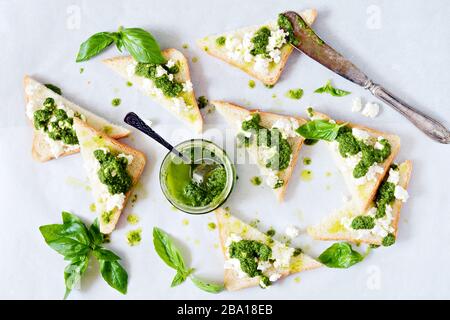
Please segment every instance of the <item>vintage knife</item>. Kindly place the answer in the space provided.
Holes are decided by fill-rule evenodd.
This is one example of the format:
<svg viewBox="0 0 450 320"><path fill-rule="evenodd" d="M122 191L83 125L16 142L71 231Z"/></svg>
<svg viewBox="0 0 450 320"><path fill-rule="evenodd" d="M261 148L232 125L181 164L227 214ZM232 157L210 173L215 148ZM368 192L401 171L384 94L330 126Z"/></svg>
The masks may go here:
<svg viewBox="0 0 450 320"><path fill-rule="evenodd" d="M370 91L373 95L392 107L412 122L418 128L435 141L446 144L450 144L450 131L445 128L442 124L430 117L412 107L379 85L373 82L358 68L352 63L327 44L320 38L316 34L301 17L301 16L294 12L290 11L282 14L290 21L293 28L293 32L298 44L293 47L304 53L330 70Z"/></svg>

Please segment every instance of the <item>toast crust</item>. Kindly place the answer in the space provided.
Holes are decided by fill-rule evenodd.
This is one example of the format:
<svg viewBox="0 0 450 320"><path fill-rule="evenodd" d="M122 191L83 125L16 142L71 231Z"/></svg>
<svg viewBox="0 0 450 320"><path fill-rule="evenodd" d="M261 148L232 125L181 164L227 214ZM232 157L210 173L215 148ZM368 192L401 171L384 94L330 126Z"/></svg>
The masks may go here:
<svg viewBox="0 0 450 320"><path fill-rule="evenodd" d="M88 114L87 122L94 126L98 123L98 126L102 125L103 126L107 124L109 127L114 128L115 133L110 136L114 138L119 139L128 136L131 132L124 128L108 122L107 120L95 115L70 101L47 88L42 84L25 74L23 81L24 88L25 106L29 103L38 103L37 100L42 98L43 94L38 95L36 96L27 90L30 86L34 86L46 96L52 97L62 103L67 107L67 104L75 105L76 111L80 110L82 114ZM33 129L32 148L32 156L36 161L45 162L56 158L54 154L52 153L49 145L46 140L46 135L38 130L35 129L32 121L27 116L27 119ZM67 149L57 158L63 157L77 153L80 151L79 147L75 148ZM102 123L98 120L101 119Z"/></svg>
<svg viewBox="0 0 450 320"><path fill-rule="evenodd" d="M82 152L84 161L87 161L86 155L83 153L84 143L85 143L94 137L101 137L104 146L108 147L111 150L133 156L133 161L128 165L127 169L132 179L132 187L125 195L125 200L121 210L116 210L111 218L110 223L104 224L101 218L101 212L97 212L100 224L100 231L105 234L111 233L114 229L122 212L125 208L129 198L133 190L140 178L144 169L147 159L144 153L114 139L101 132L96 130L88 125L84 122L78 119L74 119L74 128L76 131L80 141L81 151ZM89 177L90 181L91 177Z"/></svg>
<svg viewBox="0 0 450 320"><path fill-rule="evenodd" d="M261 117L261 125L268 128L271 128L274 122L279 119L293 118L297 120L300 126L301 125L307 122L304 118L297 116L288 116L262 111L255 109L250 110L232 103L216 100L210 102L215 106L217 111L230 123L233 125L243 122L245 118L253 113L258 112ZM290 179L295 168L300 151L304 141L303 137L300 136L296 137L289 137L287 139L292 149L292 158L289 166L279 173L279 178L283 179L284 183L281 187L273 190L276 195L277 200L281 203L284 199L285 195ZM249 153L252 153L248 150Z"/></svg>
<svg viewBox="0 0 450 320"><path fill-rule="evenodd" d="M217 208L215 212L218 224L219 239L223 254L225 259L227 259L226 252L226 248L225 244L228 237L231 233L240 234L243 238L251 240L257 240L269 245L268 238L266 235L249 225L234 217L223 208ZM239 278L235 270L225 269L224 274L224 284L226 289L230 291L234 291L259 285L259 277L249 278ZM303 271L315 269L323 265L305 254L300 254L299 256L291 258L291 267L281 272L281 279L291 274ZM244 231L245 237L243 234Z"/></svg>
<svg viewBox="0 0 450 320"><path fill-rule="evenodd" d="M147 78L134 75L130 76L127 72L127 66L135 61L131 56L118 56L101 61L124 78L133 83L136 83L141 92L153 99L154 99L148 91L144 89L143 80ZM203 119L197 103L194 88L191 93L186 93L186 97L188 97L190 105L192 105L193 109L192 113L195 119L194 121L193 121L170 109L165 105L161 106L167 109L177 118L191 126L198 133L202 133L203 123ZM191 81L189 64L185 56L179 51L173 48L169 48L162 51L161 52L164 58L176 60L180 62L180 71L174 76L175 80L182 82Z"/></svg>
<svg viewBox="0 0 450 320"><path fill-rule="evenodd" d="M221 34L211 35L197 41L197 45L206 53L227 63L243 71L267 85L273 85L277 83L284 69L288 59L294 48L290 45L286 45L281 49L280 62L269 72L265 74L255 71L254 68L246 66L246 64L238 62L228 57L223 51L216 48L215 43L215 39L223 35L231 34L234 32L227 32L229 33ZM317 17L317 9L308 9L300 12L301 17L311 26ZM265 25L274 24L271 21L270 23L261 25L244 28L238 30L235 32L242 32L245 30L256 30Z"/></svg>

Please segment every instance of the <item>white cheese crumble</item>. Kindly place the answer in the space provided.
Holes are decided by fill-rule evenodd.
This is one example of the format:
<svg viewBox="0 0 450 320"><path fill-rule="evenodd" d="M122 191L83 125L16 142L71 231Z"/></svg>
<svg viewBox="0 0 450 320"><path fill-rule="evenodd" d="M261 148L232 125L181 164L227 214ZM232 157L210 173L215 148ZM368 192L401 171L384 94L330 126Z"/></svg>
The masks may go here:
<svg viewBox="0 0 450 320"><path fill-rule="evenodd" d="M362 101L361 97L355 97L352 102L352 107L351 111L354 112L360 112L362 109Z"/></svg>
<svg viewBox="0 0 450 320"><path fill-rule="evenodd" d="M394 193L395 198L402 201L402 202L406 202L409 197L409 195L407 191L402 187L398 185L396 185Z"/></svg>
<svg viewBox="0 0 450 320"><path fill-rule="evenodd" d="M187 81L182 84L183 86L183 92L192 92L193 90L193 86L192 82L188 80L189 81Z"/></svg>
<svg viewBox="0 0 450 320"><path fill-rule="evenodd" d="M389 174L387 181L388 182L390 182L396 185L399 183L400 175L398 170L390 169Z"/></svg>
<svg viewBox="0 0 450 320"><path fill-rule="evenodd" d="M276 281L280 278L281 278L282 275L278 273L273 273L275 274L270 275L269 279L271 282L275 282Z"/></svg>
<svg viewBox="0 0 450 320"><path fill-rule="evenodd" d="M133 155L129 155L122 153L121 153L116 156L119 158L126 158L128 163L129 166L132 162L134 158Z"/></svg>
<svg viewBox="0 0 450 320"><path fill-rule="evenodd" d="M378 104L376 103L367 102L362 112L362 116L363 115L370 118L374 118L378 115L380 108Z"/></svg>
<svg viewBox="0 0 450 320"><path fill-rule="evenodd" d="M377 180L377 176L378 174L382 174L384 172L384 168L376 163L369 167L366 177L368 181L373 181Z"/></svg>
<svg viewBox="0 0 450 320"><path fill-rule="evenodd" d="M294 118L283 118L276 120L272 126L272 128L277 128L285 139L291 137L297 137L298 135L295 130L299 127L299 125L298 121Z"/></svg>
<svg viewBox="0 0 450 320"><path fill-rule="evenodd" d="M285 233L290 239L293 239L298 237L300 233L299 229L296 226L290 225L286 228Z"/></svg>
<svg viewBox="0 0 450 320"><path fill-rule="evenodd" d="M176 62L172 59L169 59L167 63L166 64L167 67L170 68L174 66L175 66Z"/></svg>
<svg viewBox="0 0 450 320"><path fill-rule="evenodd" d="M355 128L353 128L352 131L353 136L358 139L361 140L366 140L370 138L370 134L366 131L361 129Z"/></svg>

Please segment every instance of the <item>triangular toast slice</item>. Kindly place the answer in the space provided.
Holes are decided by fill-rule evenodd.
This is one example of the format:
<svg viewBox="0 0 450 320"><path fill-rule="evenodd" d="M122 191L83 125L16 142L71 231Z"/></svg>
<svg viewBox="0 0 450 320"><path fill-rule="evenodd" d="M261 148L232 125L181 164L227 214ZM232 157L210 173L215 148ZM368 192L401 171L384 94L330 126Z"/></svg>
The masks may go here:
<svg viewBox="0 0 450 320"><path fill-rule="evenodd" d="M249 110L234 104L222 101L211 101L217 110L235 130L240 130L242 123L250 116L255 113L259 113L261 118L261 125L269 129L272 127L277 120L286 121L295 120L299 126L307 122L306 120L300 117L294 117L259 111L260 110ZM289 181L291 177L296 164L299 153L304 141L303 137L296 135L296 136L287 138L292 150L292 157L289 166L285 169L279 172L277 176L284 182L282 186L273 189L279 202L283 201ZM257 164L260 169L262 175L264 175L267 170L258 160L258 152L256 148L246 148L251 158L252 162Z"/></svg>
<svg viewBox="0 0 450 320"><path fill-rule="evenodd" d="M356 124L350 123L346 123L351 129L356 128L364 131L374 138L382 137L389 141L391 148L391 152L384 162L379 164L383 168L383 172L376 175L376 180L371 180L361 184L356 183L355 179L351 170L347 167L345 159L341 156L339 152L333 144L334 142L327 142L328 145L336 164L339 170L343 176L352 198L352 203L357 211L363 212L368 210L381 182L389 170L390 166L400 150L400 138L396 135L391 134ZM311 118L316 119L330 120L331 118L327 115L316 111L312 111ZM343 121L335 121L338 123L343 123Z"/></svg>
<svg viewBox="0 0 450 320"><path fill-rule="evenodd" d="M100 227L100 231L105 234L111 233L114 229L122 212L125 207L132 190L139 180L146 163L146 156L141 152L129 146L109 137L105 134L94 129L79 119L74 119L74 128L80 143L81 152L84 164L90 183L95 202L96 211L98 215ZM94 151L99 149L105 150L116 156L129 158L126 170L130 176L132 181L130 190L124 194L123 202L119 202L119 205L112 208L107 208L109 200L113 204L112 196L105 185L101 182L97 173L100 167L98 160L94 157Z"/></svg>
<svg viewBox="0 0 450 320"><path fill-rule="evenodd" d="M307 231L315 240L343 240L358 243L365 243L377 245L382 245L383 236L376 232L372 232L368 230L356 230L347 227L348 223L361 214L350 206L351 207L345 207L332 215L325 218L322 222L317 225L309 227ZM403 204L401 200L395 199L392 204L392 219L388 219L391 217L384 217L387 219L384 228L389 228L392 234L397 238L399 220L400 216L400 211ZM398 185L406 190L410 179L412 168L412 162L408 160L398 166L399 170L399 180ZM370 209L361 215L369 215L372 209ZM371 208L375 207L375 203L371 203Z"/></svg>
<svg viewBox="0 0 450 320"><path fill-rule="evenodd" d="M149 88L148 81L153 81L144 77L135 74L136 61L130 56L119 56L113 58L107 59L103 61L106 65L139 88L143 93L151 98L157 103L167 109L179 119L190 126L198 133L202 132L203 120L196 99L193 88L190 92L183 92L178 98L182 98L188 107L183 107L176 104L173 99L167 97L162 94L157 94ZM178 63L179 71L174 77L175 81L182 83L190 82L191 80L188 62L185 56L179 51L172 48L162 50L162 54L168 61L172 60Z"/></svg>
<svg viewBox="0 0 450 320"><path fill-rule="evenodd" d="M233 216L224 209L220 208L215 210L215 212L218 224L219 238L225 259L229 259L227 252L227 241L230 236L236 235L246 240L255 240L263 243L271 247L273 252L276 250L281 257L286 252L289 256L293 249L279 242L272 239L263 233ZM301 253L295 256L291 256L287 267L281 269L280 273L282 278L295 273L320 267L322 264L302 252ZM224 284L226 289L232 291L259 285L261 277L257 276L252 278L248 277L240 277L236 270L227 268L224 272Z"/></svg>
<svg viewBox="0 0 450 320"><path fill-rule="evenodd" d="M255 67L255 62L246 62L241 59L233 59L228 50L226 44L217 44L216 40L221 37L237 39L242 46L244 35L248 33L253 33L265 26L272 30L276 30L278 28L277 21L272 21L266 24L247 27L225 33L207 36L197 41L197 45L205 52L219 59L224 61L233 66L238 68L267 85L273 85L278 81L290 55L293 51L293 47L287 43L281 47L280 61L277 63L272 62L267 71L265 72ZM309 9L300 12L301 17L310 25L315 21L318 12L314 9Z"/></svg>
<svg viewBox="0 0 450 320"><path fill-rule="evenodd" d="M62 107L66 110L77 112L85 117L87 123L97 130L102 131L117 139L128 136L130 131L120 126L115 125L70 101L60 95L49 89L43 84L28 76L24 76L24 86L26 106L26 111L27 117L33 126L34 130L34 134L32 146L32 154L34 159L42 162L79 152L79 145L66 145L59 141L51 140L44 131L35 129L33 115L36 110L41 109L46 98L53 98L57 107Z"/></svg>

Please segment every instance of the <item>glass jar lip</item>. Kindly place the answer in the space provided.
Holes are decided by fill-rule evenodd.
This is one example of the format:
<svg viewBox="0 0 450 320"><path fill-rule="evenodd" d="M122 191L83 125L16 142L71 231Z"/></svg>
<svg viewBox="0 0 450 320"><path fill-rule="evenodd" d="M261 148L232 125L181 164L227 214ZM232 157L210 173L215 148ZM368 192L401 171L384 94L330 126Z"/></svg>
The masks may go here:
<svg viewBox="0 0 450 320"><path fill-rule="evenodd" d="M215 154L221 161L226 171L227 181L224 189L218 197L219 200L202 207L194 207L186 205L176 201L170 194L169 190L167 188L165 180L166 176L165 171L165 167L175 155L169 151L165 156L161 164L159 176L161 190L168 201L177 209L189 214L206 214L220 207L229 197L234 187L236 177L235 168L225 150L211 141L204 139L188 139L174 146L176 149L181 150L190 146L203 146L210 147Z"/></svg>

